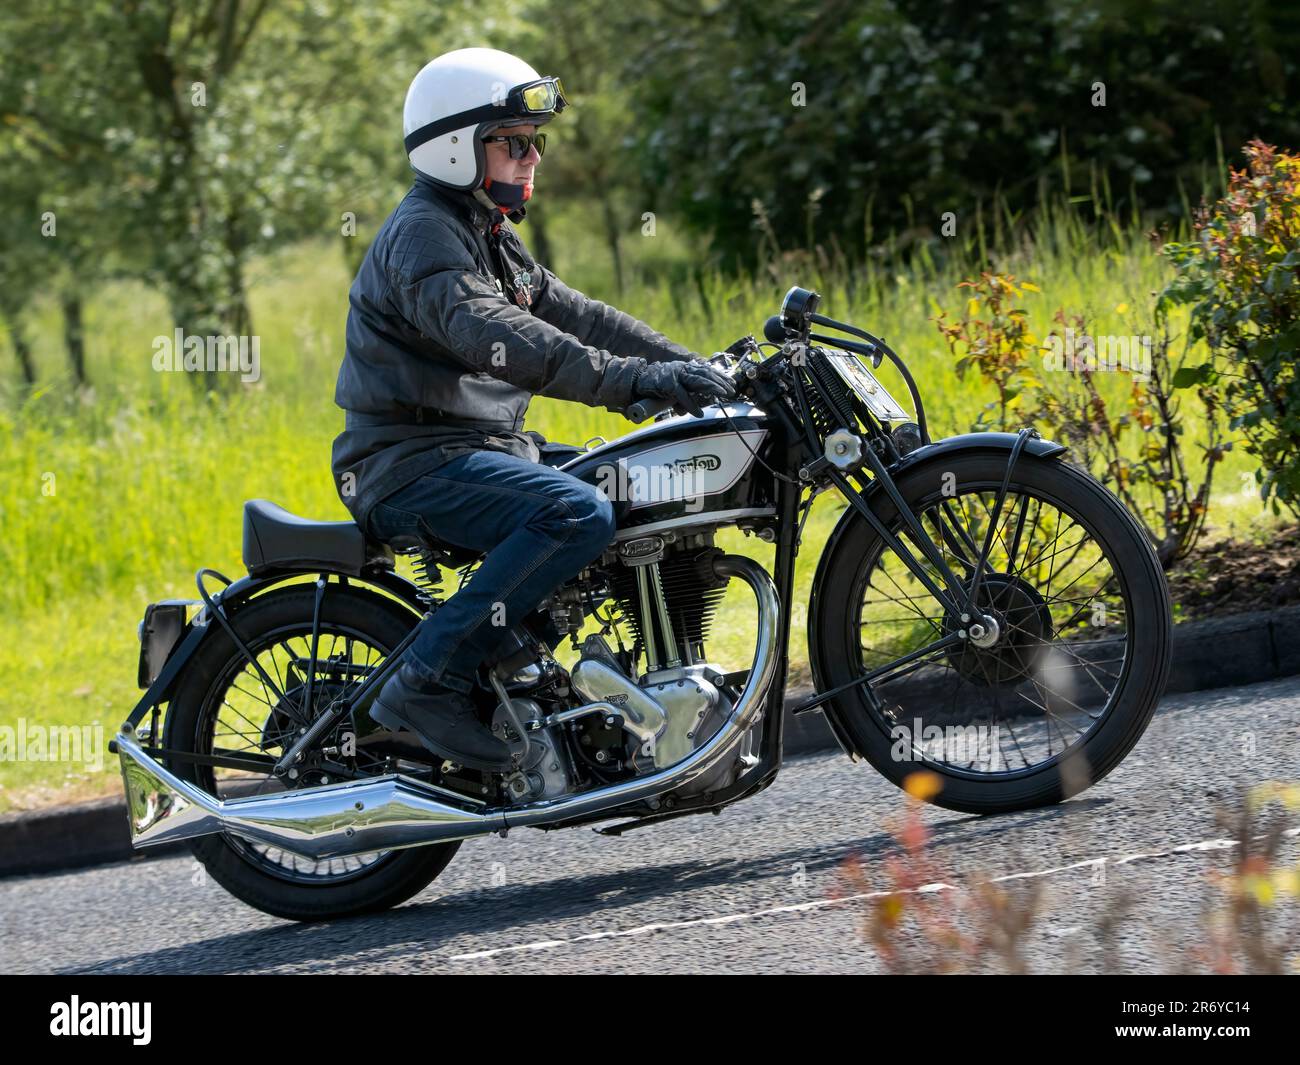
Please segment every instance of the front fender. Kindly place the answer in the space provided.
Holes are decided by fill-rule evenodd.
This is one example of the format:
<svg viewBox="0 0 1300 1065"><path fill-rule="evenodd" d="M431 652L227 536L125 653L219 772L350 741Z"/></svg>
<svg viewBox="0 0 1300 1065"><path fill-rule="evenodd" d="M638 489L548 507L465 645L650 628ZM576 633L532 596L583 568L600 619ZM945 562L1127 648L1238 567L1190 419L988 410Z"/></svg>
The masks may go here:
<svg viewBox="0 0 1300 1065"><path fill-rule="evenodd" d="M949 437L918 448L888 470L895 479L922 467L946 459L955 453L984 450L1010 453L1018 434L998 432L976 432ZM841 516L823 548L813 580L808 605L808 629L807 636L809 660L815 691L823 690L824 682L816 623L826 572L840 542L854 522L864 520L853 506L848 506ZM1026 442L1021 453L1037 459L1057 459L1067 451L1066 445L1031 436ZM853 758L860 755L837 719L823 707L823 714L842 749ZM862 492L869 505L883 489L875 480Z"/></svg>

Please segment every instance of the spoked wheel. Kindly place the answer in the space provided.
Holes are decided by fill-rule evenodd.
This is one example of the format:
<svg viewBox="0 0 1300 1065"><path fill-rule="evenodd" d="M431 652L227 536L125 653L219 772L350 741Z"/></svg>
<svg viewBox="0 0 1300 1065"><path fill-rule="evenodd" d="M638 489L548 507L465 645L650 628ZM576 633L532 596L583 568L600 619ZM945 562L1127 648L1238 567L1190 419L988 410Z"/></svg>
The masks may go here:
<svg viewBox="0 0 1300 1065"><path fill-rule="evenodd" d="M387 764L353 732L370 726L343 718L288 779L274 777L270 768L322 710L377 669L417 619L393 602L361 589L331 584L324 595L316 652L312 654L313 585L294 585L271 591L233 610L232 623L262 670L243 655L224 631L214 632L191 661L165 717L164 745L169 749L239 760L243 765L215 767L176 759L169 769L221 799L266 794L383 774ZM440 873L460 846L458 842L314 861L269 845L224 833L191 840L191 848L210 874L231 893L267 913L299 920L318 920L388 908L418 892Z"/></svg>
<svg viewBox="0 0 1300 1065"><path fill-rule="evenodd" d="M985 814L1057 802L1104 776L1128 753L1148 724L1167 677L1171 636L1169 598L1161 571L1144 533L1118 500L1085 472L1061 462L1021 457L995 521L996 502L1006 467L1006 455L975 452L924 467L899 479L899 487L967 599L985 543L990 545L973 612L945 610L922 580L862 521L841 539L827 569L814 621L822 683L831 688L873 671L879 678L837 697L832 708L850 739L876 768L900 785L919 768L939 774L943 788L933 801L949 808ZM899 534L904 522L888 504L876 504L890 530ZM945 587L940 566L926 561L923 571L936 586ZM904 532L915 557L922 554Z"/></svg>

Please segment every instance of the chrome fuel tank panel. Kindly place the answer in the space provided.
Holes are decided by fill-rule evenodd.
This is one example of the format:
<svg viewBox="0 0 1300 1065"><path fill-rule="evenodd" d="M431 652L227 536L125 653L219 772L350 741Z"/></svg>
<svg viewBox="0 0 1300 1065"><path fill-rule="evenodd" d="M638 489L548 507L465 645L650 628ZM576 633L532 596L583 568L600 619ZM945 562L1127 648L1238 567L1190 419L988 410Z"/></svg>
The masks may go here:
<svg viewBox="0 0 1300 1065"><path fill-rule="evenodd" d="M754 459L773 445L765 413L751 404L740 402L726 405L730 421L717 406L706 408L704 417L679 416L662 420L572 459L560 468L600 488L614 502L619 524L618 540L666 528L721 523L775 512L775 486L770 472Z"/></svg>

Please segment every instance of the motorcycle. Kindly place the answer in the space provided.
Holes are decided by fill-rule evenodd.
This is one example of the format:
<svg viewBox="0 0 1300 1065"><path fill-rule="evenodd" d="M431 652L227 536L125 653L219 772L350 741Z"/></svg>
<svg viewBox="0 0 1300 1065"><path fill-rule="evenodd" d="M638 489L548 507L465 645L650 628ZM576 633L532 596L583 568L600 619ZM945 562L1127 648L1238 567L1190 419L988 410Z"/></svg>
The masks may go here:
<svg viewBox="0 0 1300 1065"><path fill-rule="evenodd" d="M542 443L541 460L600 487L615 505L615 541L527 617L504 630L502 649L481 667L474 696L483 720L512 747L510 770L484 773L432 756L411 735L374 724L366 710L426 616L443 604L443 569L469 576L479 558L457 546L425 538L378 544L353 522L310 522L261 499L245 504L242 579L200 569L197 599L151 603L141 623L140 684L146 691L116 736L135 847L186 841L211 876L242 901L273 915L307 922L381 910L413 897L443 871L464 839L524 827L551 829L590 825L611 836L685 816L719 812L771 785L781 767L786 715L820 712L843 751L903 787L923 772L921 794L945 808L987 815L1056 803L1107 775L1139 740L1162 693L1170 663L1171 611L1166 583L1146 534L1117 498L1032 428L931 438L921 395L904 361L878 336L820 314L818 293L793 287L758 339L747 335L710 360L734 380L736 399L679 416L666 401L641 401L628 417L651 423L596 447ZM820 554L806 610L813 695L785 707L796 558L814 499L833 490L845 507ZM753 596L752 656L732 671L709 652L713 617L733 578ZM771 569L714 543L731 526L773 548ZM906 384L915 413L909 415L872 372L887 358ZM556 656L565 636L577 658L566 668ZM410 557L412 576L397 573L396 555Z"/></svg>

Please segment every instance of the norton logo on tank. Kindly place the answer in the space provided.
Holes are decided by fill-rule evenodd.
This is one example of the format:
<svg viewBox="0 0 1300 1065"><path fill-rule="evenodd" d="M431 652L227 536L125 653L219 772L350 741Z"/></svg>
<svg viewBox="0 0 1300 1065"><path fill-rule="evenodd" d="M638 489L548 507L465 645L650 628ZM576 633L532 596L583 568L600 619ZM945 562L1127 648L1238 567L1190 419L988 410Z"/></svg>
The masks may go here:
<svg viewBox="0 0 1300 1065"><path fill-rule="evenodd" d="M766 431L759 429L703 441L697 439L662 445L602 465L596 470L595 483L608 498L615 501L631 500L632 508L679 500L687 502L688 508L702 506L703 497L724 492L736 483L749 467Z"/></svg>
<svg viewBox="0 0 1300 1065"><path fill-rule="evenodd" d="M706 471L719 469L721 465L721 459L716 455L709 454L707 455L698 455L691 458L680 459L672 464L673 470L679 473L690 471Z"/></svg>

